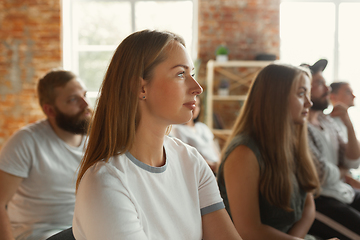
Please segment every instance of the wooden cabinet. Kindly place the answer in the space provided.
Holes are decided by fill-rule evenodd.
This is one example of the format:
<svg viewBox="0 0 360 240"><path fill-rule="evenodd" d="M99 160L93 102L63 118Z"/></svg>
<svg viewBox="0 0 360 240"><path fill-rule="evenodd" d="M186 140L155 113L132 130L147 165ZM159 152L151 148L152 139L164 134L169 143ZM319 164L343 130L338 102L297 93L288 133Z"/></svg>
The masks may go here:
<svg viewBox="0 0 360 240"><path fill-rule="evenodd" d="M273 61L236 61L218 62L210 59L207 64L207 85L205 122L213 132L215 136L225 141L229 134L239 112L241 107L247 96L246 95L253 80L261 69ZM228 94L218 91L222 81L226 81L228 85Z"/></svg>

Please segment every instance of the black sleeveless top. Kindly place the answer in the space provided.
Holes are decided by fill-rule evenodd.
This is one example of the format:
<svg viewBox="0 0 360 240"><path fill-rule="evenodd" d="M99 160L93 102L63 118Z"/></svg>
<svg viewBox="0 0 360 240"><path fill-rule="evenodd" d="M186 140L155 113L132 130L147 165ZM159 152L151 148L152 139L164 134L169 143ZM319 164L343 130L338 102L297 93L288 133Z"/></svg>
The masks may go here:
<svg viewBox="0 0 360 240"><path fill-rule="evenodd" d="M299 188L299 186L295 176L293 176L293 193L291 198L291 202L290 206L294 211L288 212L281 208L271 205L259 192L259 203L261 222L264 224L268 225L281 231L287 233L292 226L302 217L302 213L304 206L306 196L306 192ZM249 148L255 155L259 164L260 170L260 176L263 169L266 167L259 150L257 143L250 137L244 134L240 134L234 138L229 146L226 150L225 156L223 157L222 162L219 168L218 175L218 183L221 195L223 199L226 208L231 218L231 214L228 200L227 195L223 172L223 167L226 160L230 153L239 145L243 145Z"/></svg>

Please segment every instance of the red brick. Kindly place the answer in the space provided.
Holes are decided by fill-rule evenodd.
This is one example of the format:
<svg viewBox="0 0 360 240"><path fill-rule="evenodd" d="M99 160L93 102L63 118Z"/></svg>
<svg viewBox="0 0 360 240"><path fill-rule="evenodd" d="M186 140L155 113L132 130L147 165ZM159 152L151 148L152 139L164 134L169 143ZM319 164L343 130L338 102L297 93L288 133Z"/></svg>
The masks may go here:
<svg viewBox="0 0 360 240"><path fill-rule="evenodd" d="M52 68L61 66L61 9L60 0L0 0L0 24L1 28L0 35L0 89L0 111L2 115L0 123L0 129L2 129L0 136L0 148L7 139L17 130L21 127L45 117L39 105L36 95L36 84L39 78ZM17 77L16 82L20 82L20 86L19 90L15 91L14 83L11 82L12 67L16 67L19 71ZM18 42L18 65L13 66L12 58L15 53L3 43L10 44L13 48ZM34 72L32 76L28 77L29 72ZM2 92L4 88L8 91L6 93ZM28 45L31 40L33 45ZM28 55L32 58L27 59Z"/></svg>

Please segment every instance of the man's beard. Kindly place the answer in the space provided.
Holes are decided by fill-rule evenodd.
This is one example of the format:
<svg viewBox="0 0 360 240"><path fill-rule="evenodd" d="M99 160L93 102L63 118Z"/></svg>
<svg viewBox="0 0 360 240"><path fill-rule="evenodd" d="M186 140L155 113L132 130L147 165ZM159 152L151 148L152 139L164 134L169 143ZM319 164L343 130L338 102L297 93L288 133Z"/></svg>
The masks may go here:
<svg viewBox="0 0 360 240"><path fill-rule="evenodd" d="M313 103L313 104L311 108L313 110L318 111L322 111L324 110L328 107L329 103L327 98L323 98L325 99L323 100L322 101L322 97L326 97L324 96L323 96L320 98L315 98L317 99L312 98L311 100Z"/></svg>
<svg viewBox="0 0 360 240"><path fill-rule="evenodd" d="M65 114L62 112L55 106L56 115L55 119L57 126L63 130L74 134L78 134L85 135L87 134L90 118L81 119L82 114L87 111L91 111L87 108L86 108L82 111L79 113L75 115L69 115Z"/></svg>

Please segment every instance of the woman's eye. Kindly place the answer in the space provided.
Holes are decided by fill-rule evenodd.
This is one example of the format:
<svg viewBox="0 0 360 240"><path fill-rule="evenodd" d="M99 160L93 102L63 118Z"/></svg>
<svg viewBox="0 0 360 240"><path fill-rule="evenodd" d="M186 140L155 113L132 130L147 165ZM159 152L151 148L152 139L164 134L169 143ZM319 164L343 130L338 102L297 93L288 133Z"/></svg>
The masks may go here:
<svg viewBox="0 0 360 240"><path fill-rule="evenodd" d="M180 77L184 77L185 71L184 71L180 73L177 75Z"/></svg>
<svg viewBox="0 0 360 240"><path fill-rule="evenodd" d="M192 77L194 78L195 77L195 73L191 74Z"/></svg>

